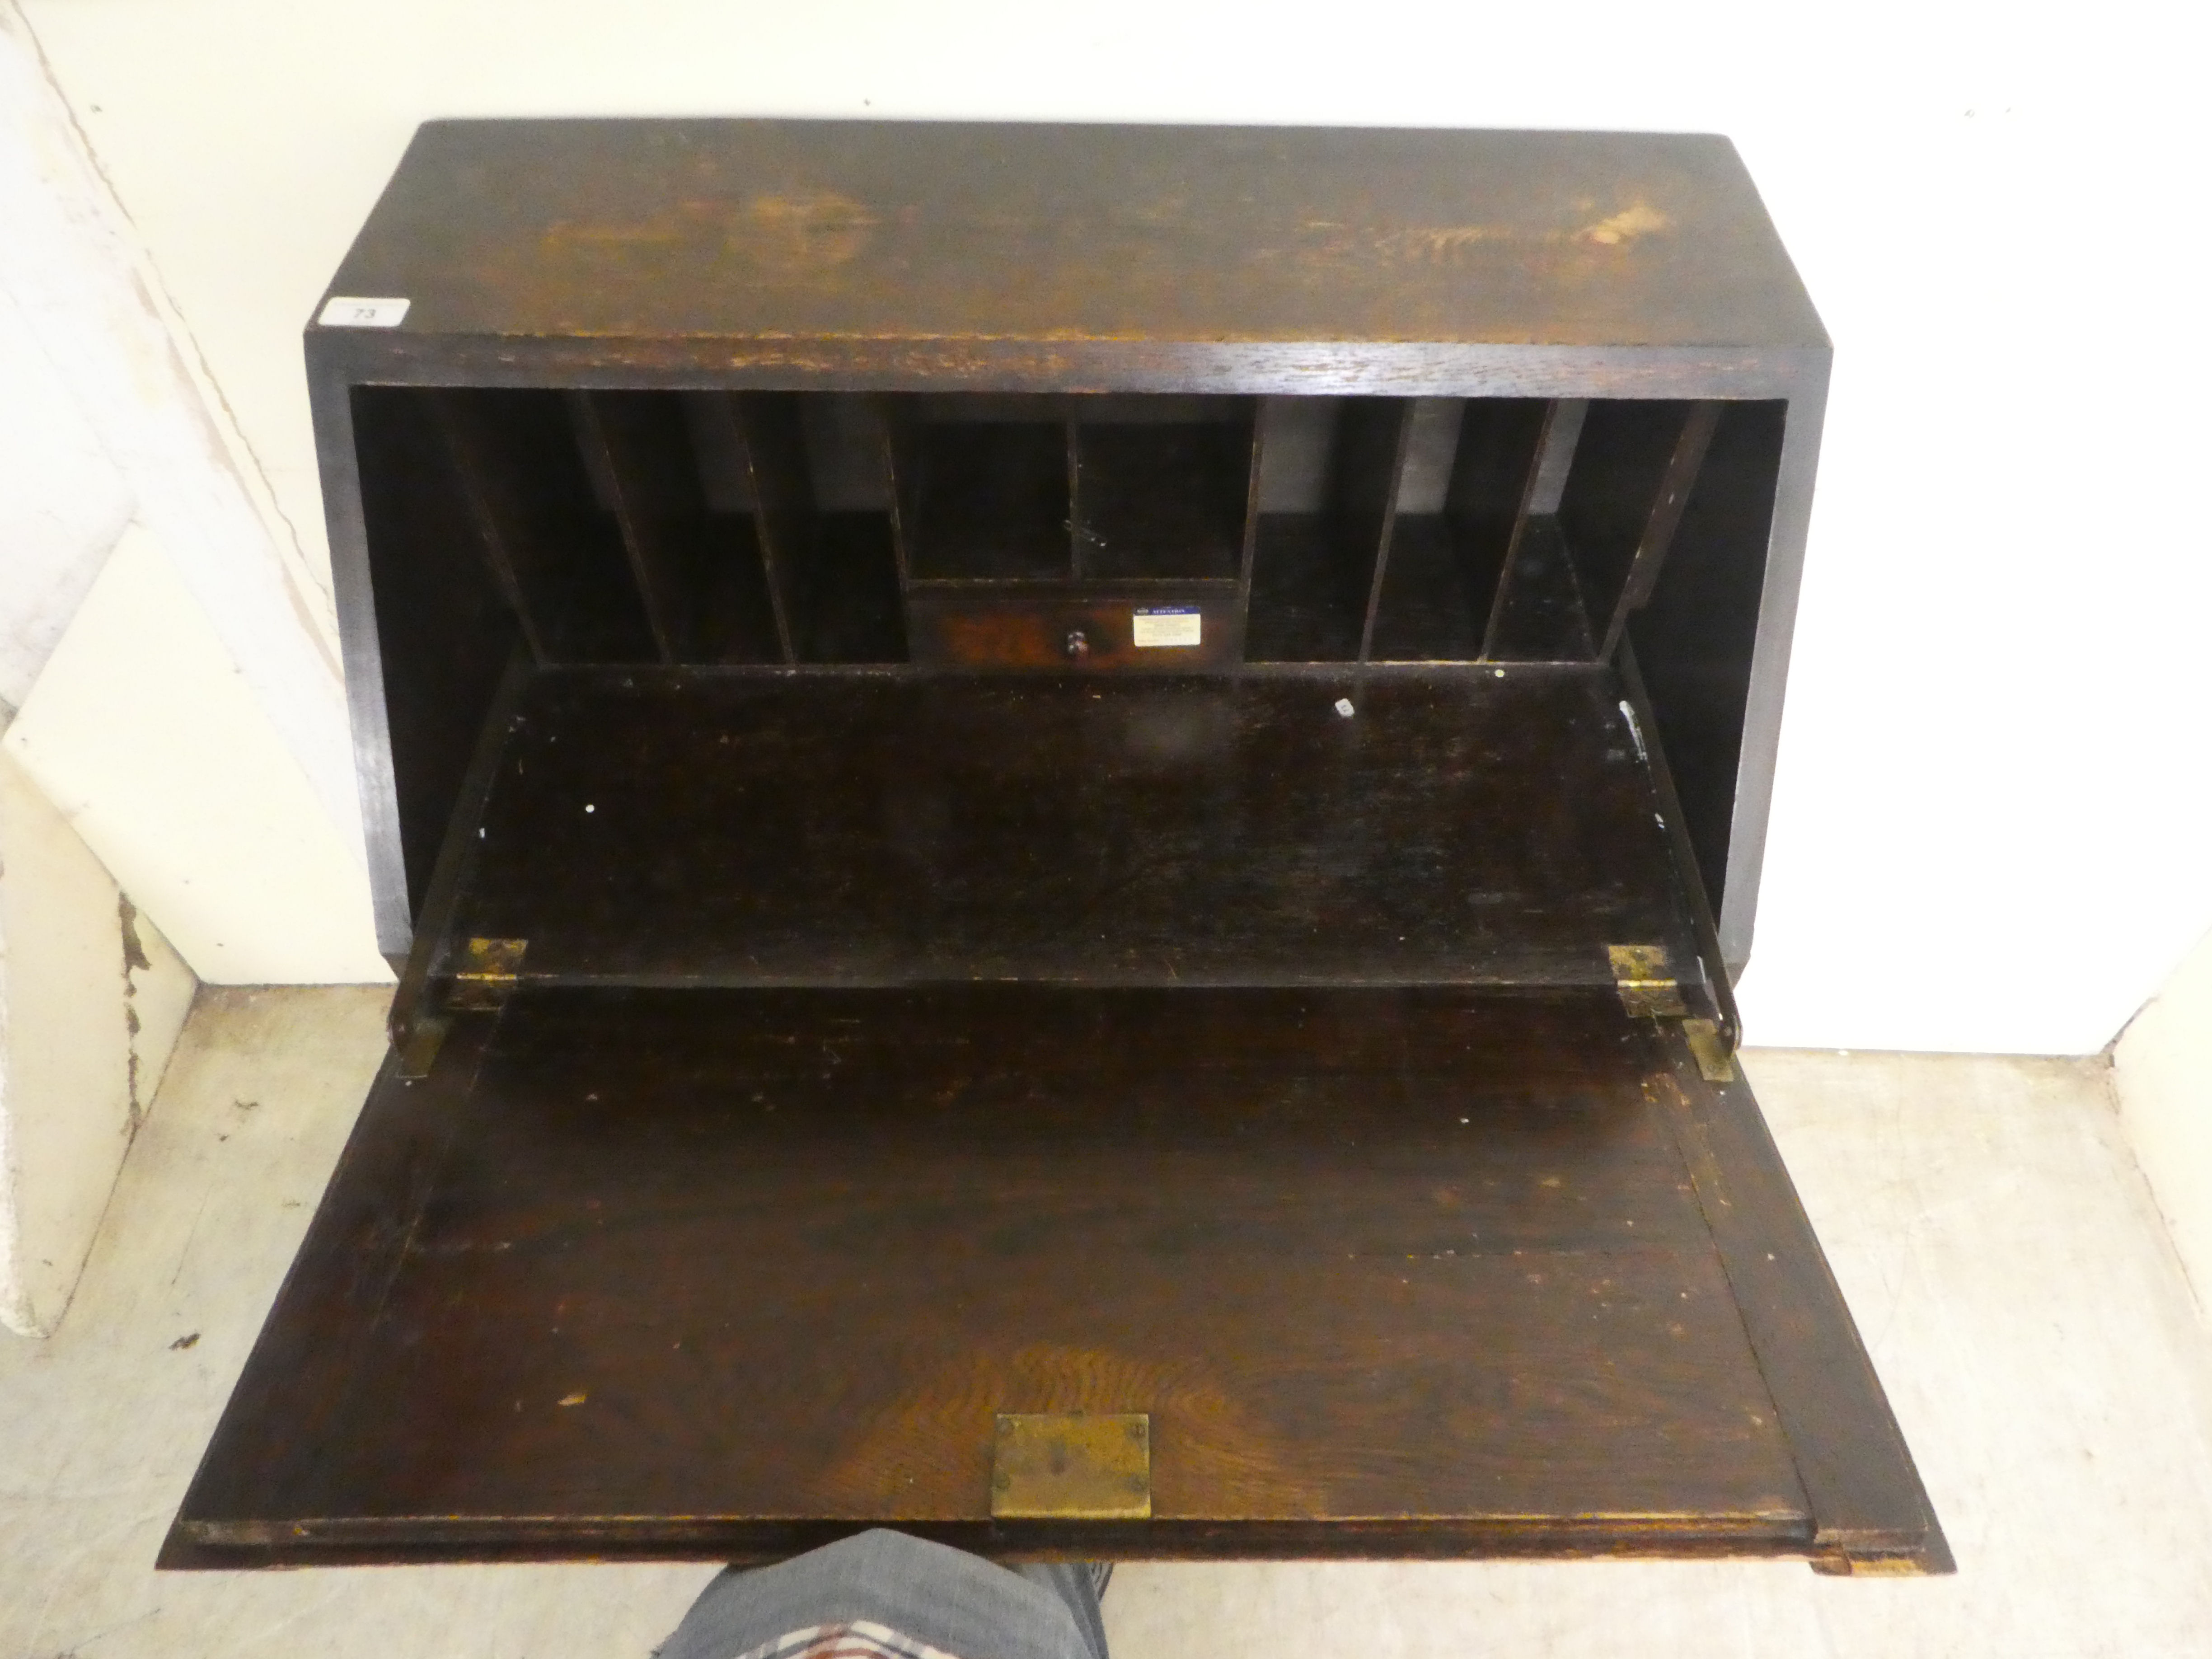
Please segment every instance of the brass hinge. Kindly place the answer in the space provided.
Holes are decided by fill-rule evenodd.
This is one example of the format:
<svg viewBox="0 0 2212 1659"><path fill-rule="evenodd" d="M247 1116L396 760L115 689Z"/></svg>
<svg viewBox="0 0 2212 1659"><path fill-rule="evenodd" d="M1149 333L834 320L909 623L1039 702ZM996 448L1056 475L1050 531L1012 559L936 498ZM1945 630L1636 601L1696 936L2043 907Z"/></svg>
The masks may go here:
<svg viewBox="0 0 2212 1659"><path fill-rule="evenodd" d="M1148 1519L1152 1513L1149 1418L1144 1413L1096 1414L1075 1413L998 1414L990 1508L994 1518Z"/></svg>
<svg viewBox="0 0 2212 1659"><path fill-rule="evenodd" d="M1680 1019L1685 1041L1702 1077L1711 1082L1734 1082L1738 1075L1728 1045L1715 1020L1690 1017L1679 982L1672 975L1670 957L1665 947L1655 945L1607 946L1620 997L1631 1017Z"/></svg>
<svg viewBox="0 0 2212 1659"><path fill-rule="evenodd" d="M449 1006L463 1010L488 1010L499 1008L517 986L528 941L520 939L471 938L465 943L462 963L453 975Z"/></svg>
<svg viewBox="0 0 2212 1659"><path fill-rule="evenodd" d="M1678 981L1673 975L1668 952L1664 946L1655 945L1608 945L1607 948L1620 997L1630 1015L1636 1018L1682 1018L1688 1013Z"/></svg>

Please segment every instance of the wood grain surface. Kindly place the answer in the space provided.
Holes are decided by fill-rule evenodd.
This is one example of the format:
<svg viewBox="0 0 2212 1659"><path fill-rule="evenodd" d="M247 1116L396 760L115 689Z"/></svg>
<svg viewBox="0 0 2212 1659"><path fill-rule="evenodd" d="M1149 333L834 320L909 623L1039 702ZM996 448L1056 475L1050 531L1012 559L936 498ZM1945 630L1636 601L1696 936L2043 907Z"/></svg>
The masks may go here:
<svg viewBox="0 0 2212 1659"><path fill-rule="evenodd" d="M1474 670L1455 676L1080 681L585 672L539 677L495 786L451 936L528 939L527 975L539 982L823 984L1009 978L1097 983L1611 983L1607 943L1661 943L1688 969L1696 949L1609 670Z"/></svg>
<svg viewBox="0 0 2212 1659"><path fill-rule="evenodd" d="M773 1547L799 1524L897 1522L1012 1548L1063 1535L987 1520L993 1416L999 1411L1147 1411L1155 1427L1153 1520L1110 1528L1115 1554L1236 1550L1247 1530L1319 1553L1376 1548L1378 1536L1332 1523L1415 1523L1468 1551L1529 1539L1597 1550L1808 1547L1812 1524L1786 1439L1665 1113L1644 1087L1662 1052L1610 994L1508 994L1442 991L1093 991L997 986L918 991L526 992L497 1018L465 1018L426 1082L381 1081L179 1521L178 1542L307 1559L319 1549L531 1542L550 1554L608 1546L686 1554Z"/></svg>
<svg viewBox="0 0 2212 1659"><path fill-rule="evenodd" d="M859 350L872 341L931 342L941 356L983 341L1035 359L1081 340L1236 344L1281 341L1826 349L1825 335L1731 144L1717 136L927 123L502 120L426 124L334 281L334 293L409 297L408 331L450 335L746 339L807 356Z"/></svg>
<svg viewBox="0 0 2212 1659"><path fill-rule="evenodd" d="M1723 969L1747 951L1829 345L1728 141L1675 135L616 119L425 125L332 286L410 303L397 329L307 331L380 942L406 969L395 1017L418 1078L386 1067L170 1535L169 1565L636 1555L762 1559L882 1522L1006 1555L1796 1554L1833 1570L1942 1569L1949 1558L1865 1354L1748 1093L1705 1081L1673 1022L1632 1018L1613 988L1608 946L1663 946L1691 1010L1735 1030ZM1152 1518L992 1522L988 1463L998 1413L1146 1413L1152 1425ZM446 1000L471 939L515 941L520 979L472 1012ZM1199 646L1139 647L1138 606L1198 611Z"/></svg>

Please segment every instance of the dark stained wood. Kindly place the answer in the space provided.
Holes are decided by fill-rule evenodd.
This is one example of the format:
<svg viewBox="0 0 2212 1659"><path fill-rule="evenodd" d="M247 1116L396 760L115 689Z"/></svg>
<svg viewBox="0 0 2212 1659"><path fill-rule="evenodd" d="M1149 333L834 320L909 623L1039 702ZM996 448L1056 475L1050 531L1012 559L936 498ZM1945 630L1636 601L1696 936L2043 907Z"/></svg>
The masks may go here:
<svg viewBox="0 0 2212 1659"><path fill-rule="evenodd" d="M1404 400L1363 398L1339 400L1317 436L1325 441L1299 465L1306 477L1288 488L1297 501L1294 510L1270 509L1260 474L1267 465L1264 455L1255 470L1251 493L1257 499L1249 599L1249 656L1255 660L1361 660L1373 625L1376 596L1385 577L1388 550L1411 422L1411 408ZM1279 453L1288 452L1287 434L1278 434Z"/></svg>
<svg viewBox="0 0 2212 1659"><path fill-rule="evenodd" d="M522 633L483 556L478 528L434 430L409 407L405 393L364 390L351 411L363 467L362 516L378 550L372 598L374 631L388 683L379 725L386 725L396 760L392 781L409 910L419 912L460 785L500 681Z"/></svg>
<svg viewBox="0 0 2212 1659"><path fill-rule="evenodd" d="M1553 399L1544 412L1486 627L1480 654L1485 659L1590 656L1580 595L1558 529L1557 516L1573 465L1588 411L1588 399Z"/></svg>
<svg viewBox="0 0 2212 1659"><path fill-rule="evenodd" d="M1412 419L1412 406L1404 400L1360 398L1346 402L1338 426L1329 513L1337 565L1342 569L1349 601L1360 616L1358 657L1368 660L1379 599L1386 576L1391 537Z"/></svg>
<svg viewBox="0 0 2212 1659"><path fill-rule="evenodd" d="M1253 571L1248 595L1247 657L1254 662L1352 662L1358 659L1363 619L1362 596L1346 578L1340 539L1332 521L1318 514L1261 515L1255 525Z"/></svg>
<svg viewBox="0 0 2212 1659"><path fill-rule="evenodd" d="M430 392L419 395L444 441L457 489L477 532L477 540L489 573L537 666L550 666L558 659L543 609L526 593L521 577L526 552L513 544L505 517L494 505L482 479L484 465L476 452L476 435L465 412L455 410L455 394Z"/></svg>
<svg viewBox="0 0 2212 1659"><path fill-rule="evenodd" d="M798 587L806 597L795 643L801 662L873 665L902 663L908 659L907 628L891 526L888 515L826 512L819 514Z"/></svg>
<svg viewBox="0 0 2212 1659"><path fill-rule="evenodd" d="M1480 569L1470 569L1463 545L1441 515L1398 518L1394 528L1387 571L1379 595L1369 654L1375 661L1466 661L1478 658L1494 583L1483 584Z"/></svg>
<svg viewBox="0 0 2212 1659"><path fill-rule="evenodd" d="M1624 636L1628 617L1648 603L1658 583L1668 550L1718 422L1722 405L1709 400L1692 405L1637 548L1634 558L1599 646L1600 656L1611 656Z"/></svg>
<svg viewBox="0 0 2212 1659"><path fill-rule="evenodd" d="M290 1268L241 1381L195 1481L221 1480L229 1423L258 1425L289 1440L295 1458L307 1463L346 1431L346 1411L361 1391L374 1388L379 1315L402 1264L403 1237L393 1228L420 1213L435 1191L470 1095L492 1022L480 1017L459 1021L428 1078L409 1082L397 1077L397 1055L388 1057L328 1184L304 1248ZM180 1514L163 1556L198 1532ZM247 1491L266 1477L261 1469L240 1468L237 1477ZM286 1378L315 1381L309 1389L288 1389Z"/></svg>
<svg viewBox="0 0 2212 1659"><path fill-rule="evenodd" d="M1443 513L1459 535L1482 546L1493 583L1525 499L1547 423L1549 407L1539 399L1469 399L1463 410Z"/></svg>
<svg viewBox="0 0 2212 1659"><path fill-rule="evenodd" d="M1814 1561L1825 1571L1844 1573L1898 1570L1949 1573L1955 1565L1866 1352L1748 1086L1705 1082L1686 1048L1680 1048L1671 1076L1655 1078L1651 1092L1668 1113L1765 1379L1790 1435L1814 1522Z"/></svg>
<svg viewBox="0 0 2212 1659"><path fill-rule="evenodd" d="M1718 928L1665 751L1651 735L1659 726L1631 642L1621 640L1614 659L1623 696L1624 711L1632 720L1631 734L1648 767L1653 804L1672 852L1675 884L1688 917L1702 973L1702 997L1726 1047L1732 1053L1741 1042L1741 1022Z"/></svg>
<svg viewBox="0 0 2212 1659"><path fill-rule="evenodd" d="M1606 942L1666 943L1686 963L1695 951L1612 675L1594 669L1471 671L1452 678L1212 680L699 678L596 672L541 676L483 817L483 859L453 923L455 937L528 938L527 975L618 983L862 984L1018 977L1085 983L1612 983Z"/></svg>
<svg viewBox="0 0 2212 1659"><path fill-rule="evenodd" d="M1231 581L1217 580L1202 586L1185 583L1053 585L1042 592L1034 583L1011 592L1000 588L962 592L916 586L908 594L911 660L923 666L989 670L1180 673L1235 664L1241 653L1243 620L1237 592ZM1196 646L1138 646L1134 635L1139 611L1193 611L1200 617L1200 641Z"/></svg>
<svg viewBox="0 0 2212 1659"><path fill-rule="evenodd" d="M712 560L699 476L680 405L669 398L639 392L579 392L569 393L568 406L584 458L615 514L660 660L670 663L698 661L703 658L708 592Z"/></svg>
<svg viewBox="0 0 2212 1659"><path fill-rule="evenodd" d="M755 390L854 392L1172 396L1276 394L1527 398L1775 398L1792 400L1755 651L1736 742L1735 815L1700 848L1729 873L1715 894L1732 963L1746 954L1829 347L1749 183L1725 139L1618 134L1400 132L765 122L434 123L422 130L332 290L405 293L413 308L393 331L309 328L307 344L338 587L358 609L370 586L343 387L356 384ZM1331 562L1291 511L1275 536L1250 515L1251 654L1260 660L1347 659ZM348 647L381 941L404 953L408 910L392 779L414 763L391 754L379 666ZM903 655L876 525L861 517L820 532L821 559L860 580L866 599L826 610L801 659L885 664ZM1654 697L1670 716L1678 686L1656 668ZM825 497L824 520L855 510Z"/></svg>
<svg viewBox="0 0 2212 1659"><path fill-rule="evenodd" d="M407 328L446 335L592 338L602 352L680 337L787 365L873 362L871 342L926 342L944 374L988 339L1055 391L1089 389L1069 368L1075 343L1196 344L1231 364L1284 339L1368 344L1510 342L1578 347L1826 347L1819 322L1730 143L1711 136L1183 127L695 120L435 122L424 125L335 280L337 294L410 296Z"/></svg>
<svg viewBox="0 0 2212 1659"><path fill-rule="evenodd" d="M1595 659L1595 647L1568 546L1558 519L1548 517L1525 519L1513 539L1513 551L1502 575L1483 654L1489 660L1585 662Z"/></svg>
<svg viewBox="0 0 2212 1659"><path fill-rule="evenodd" d="M897 480L907 574L913 580L1064 580L1072 574L1069 437L1063 422L1042 420L936 421L908 417L893 426L893 470Z"/></svg>
<svg viewBox="0 0 2212 1659"><path fill-rule="evenodd" d="M454 913L483 850L482 825L485 805L505 764L516 720L532 683L532 659L526 649L516 650L491 699L482 731L458 791L459 805L441 846L422 896L420 924L413 949L400 969L387 1023L395 1048L412 1055L428 1051L410 1045L424 1036L431 1044L441 1040L444 986L433 987L432 977ZM410 1075L420 1076L422 1068L410 1061ZM422 1025L439 1026L437 1030L421 1031Z"/></svg>
<svg viewBox="0 0 2212 1659"><path fill-rule="evenodd" d="M1704 1084L1676 1019L1630 1014L1607 947L1663 945L1689 1011L1735 1033L1726 973L1746 948L1829 348L1729 147L1711 137L683 121L440 124L423 129L335 286L412 302L395 330L308 329L307 354L382 946L408 960L394 1021L415 1079L387 1066L162 1553L167 1565L780 1554L879 1522L1006 1555L1802 1555L1826 1570L1948 1566L1942 1534L1749 1095ZM988 1455L999 1410L1150 1413L1153 1519L993 1522ZM517 984L465 1009L453 975L489 940L521 941ZM1200 647L1139 646L1141 611L1196 611Z"/></svg>
<svg viewBox="0 0 2212 1659"><path fill-rule="evenodd" d="M1753 667L1773 571L1766 562L1788 406L1763 402L1728 404L1723 409L1669 547L1662 580L1627 623L1656 719L1656 739L1668 757L1703 881L1727 935L1731 854L1747 830L1737 820L1750 809L1739 789L1745 744L1756 735L1746 712L1755 690Z"/></svg>
<svg viewBox="0 0 2212 1659"><path fill-rule="evenodd" d="M813 597L804 584L818 525L804 445L801 399L794 393L699 393L703 420L726 431L757 543L778 658L787 663L799 660L799 618L810 614Z"/></svg>
<svg viewBox="0 0 2212 1659"><path fill-rule="evenodd" d="M1092 579L1237 579L1241 574L1253 465L1254 419L1249 403L1236 419L1196 422L1079 421L1071 428L1079 477L1075 520L1079 576Z"/></svg>
<svg viewBox="0 0 2212 1659"><path fill-rule="evenodd" d="M924 1524L940 1536L1018 1549L1054 1539L1050 1527L988 1522L992 1416L1000 1410L1147 1410L1154 1425L1153 1520L1086 1529L1115 1556L1210 1553L1250 1523L1327 1553L1330 1519L1412 1522L1468 1545L1532 1523L1600 1551L1708 1545L1802 1552L1805 1500L1664 1112L1645 1098L1644 1073L1663 1060L1610 993L1495 997L1443 991L1092 991L983 987L911 991L523 994L485 1046L469 1018L427 1085L380 1083L297 1267L182 1512L180 1541L270 1547L302 1561L326 1545L437 1543L464 1557L476 1537L521 1535L546 1554L621 1546L684 1556L777 1547L793 1522Z"/></svg>
<svg viewBox="0 0 2212 1659"><path fill-rule="evenodd" d="M1411 512L1401 500L1393 532L1389 573L1382 590L1369 655L1378 660L1467 660L1479 658L1540 438L1547 404L1529 399L1478 399L1462 405L1446 490L1436 511Z"/></svg>
<svg viewBox="0 0 2212 1659"><path fill-rule="evenodd" d="M1593 638L1602 646L1652 522L1666 490L1670 464L1682 446L1687 416L1696 406L1676 400L1595 400L1588 408L1577 458L1559 503L1558 517L1582 592ZM1678 496L1663 521L1669 533L1680 502ZM1677 479L1685 495L1693 467Z"/></svg>
<svg viewBox="0 0 2212 1659"><path fill-rule="evenodd" d="M1520 514L1524 520L1555 517L1558 514L1578 453L1590 404L1587 398L1555 399L1547 412Z"/></svg>
<svg viewBox="0 0 2212 1659"><path fill-rule="evenodd" d="M512 577L519 619L544 662L647 661L654 655L651 633L617 532L593 501L590 482L559 393L440 388L420 392L364 393L393 399L395 418L404 418L410 397L434 423L448 449L480 538Z"/></svg>

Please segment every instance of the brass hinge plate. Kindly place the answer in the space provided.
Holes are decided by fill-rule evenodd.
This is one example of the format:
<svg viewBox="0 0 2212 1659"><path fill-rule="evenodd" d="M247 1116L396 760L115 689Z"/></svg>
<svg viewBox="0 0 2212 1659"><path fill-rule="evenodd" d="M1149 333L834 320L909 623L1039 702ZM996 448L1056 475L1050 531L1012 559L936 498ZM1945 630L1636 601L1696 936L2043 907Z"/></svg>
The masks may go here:
<svg viewBox="0 0 2212 1659"><path fill-rule="evenodd" d="M1147 1519L1152 1515L1149 1417L1146 1414L1036 1413L998 1415L990 1510L994 1518Z"/></svg>
<svg viewBox="0 0 2212 1659"><path fill-rule="evenodd" d="M528 941L521 939L471 938L465 942L461 964L455 972L448 1006L465 1010L497 1009L517 986Z"/></svg>
<svg viewBox="0 0 2212 1659"><path fill-rule="evenodd" d="M399 1047L397 1074L404 1079L418 1080L428 1077L431 1073L441 1045L450 1028L450 1021L436 1018L419 1018L413 1022Z"/></svg>
<svg viewBox="0 0 2212 1659"><path fill-rule="evenodd" d="M1630 1015L1638 1018L1682 1018L1688 1013L1666 948L1656 945L1608 945L1607 948L1620 997Z"/></svg>
<svg viewBox="0 0 2212 1659"><path fill-rule="evenodd" d="M1709 1082L1724 1083L1737 1081L1738 1073L1716 1022L1699 1018L1686 1018L1682 1023L1683 1036L1703 1078Z"/></svg>
<svg viewBox="0 0 2212 1659"><path fill-rule="evenodd" d="M1809 1557L1808 1564L1815 1573L1825 1576L1864 1577L1917 1577L1929 1576L1929 1568L1918 1557L1911 1555L1872 1555L1856 1557L1838 1553Z"/></svg>

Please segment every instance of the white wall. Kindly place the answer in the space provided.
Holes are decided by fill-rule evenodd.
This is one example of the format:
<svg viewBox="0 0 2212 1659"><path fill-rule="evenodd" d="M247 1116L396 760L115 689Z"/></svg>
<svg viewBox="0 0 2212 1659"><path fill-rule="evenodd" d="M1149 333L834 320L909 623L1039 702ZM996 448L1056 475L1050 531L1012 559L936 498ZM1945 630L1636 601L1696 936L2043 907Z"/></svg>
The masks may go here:
<svg viewBox="0 0 2212 1659"><path fill-rule="evenodd" d="M0 720L8 750L155 926L173 939L199 976L221 982L389 977L367 925L365 871L332 617L301 545L285 526L248 450L99 171L11 0L0 0ZM48 1034L18 1024L12 1042L36 1044Z"/></svg>
<svg viewBox="0 0 2212 1659"><path fill-rule="evenodd" d="M2212 933L2208 933L2113 1046L2112 1082L2124 1124L2203 1310L2212 1315Z"/></svg>
<svg viewBox="0 0 2212 1659"><path fill-rule="evenodd" d="M323 811L310 781L268 720L165 545L135 522L112 548L0 744L64 815L135 904L155 920L202 981L221 984L370 981L389 976L369 927L368 876L357 848Z"/></svg>
<svg viewBox="0 0 2212 1659"><path fill-rule="evenodd" d="M0 1327L48 1334L66 1309L126 1152L151 1101L198 983L163 931L173 927L202 972L215 978L386 976L368 936L357 819L331 619L274 503L100 174L11 1L0 0Z"/></svg>
<svg viewBox="0 0 2212 1659"><path fill-rule="evenodd" d="M125 907L109 875L33 782L0 753L0 1325L22 1334L50 1334L69 1304L118 1172L185 1018L198 983L157 929Z"/></svg>
<svg viewBox="0 0 2212 1659"><path fill-rule="evenodd" d="M2127 1L2092 9L1925 0L1815 9L1750 4L1230 6L1130 0L1105 8L674 0L632 6L394 0L366 10L295 0L24 0L46 58L293 526L316 549L320 523L296 337L302 319L418 119L452 113L743 112L1647 127L1728 131L1742 149L1838 343L1838 363L1790 696L1758 945L1742 994L1752 1039L1774 1044L2081 1052L2100 1049L2212 918L2212 863L2203 856L2212 765L2196 669L2212 576L2197 477L2207 445L2199 88L2204 9Z"/></svg>

